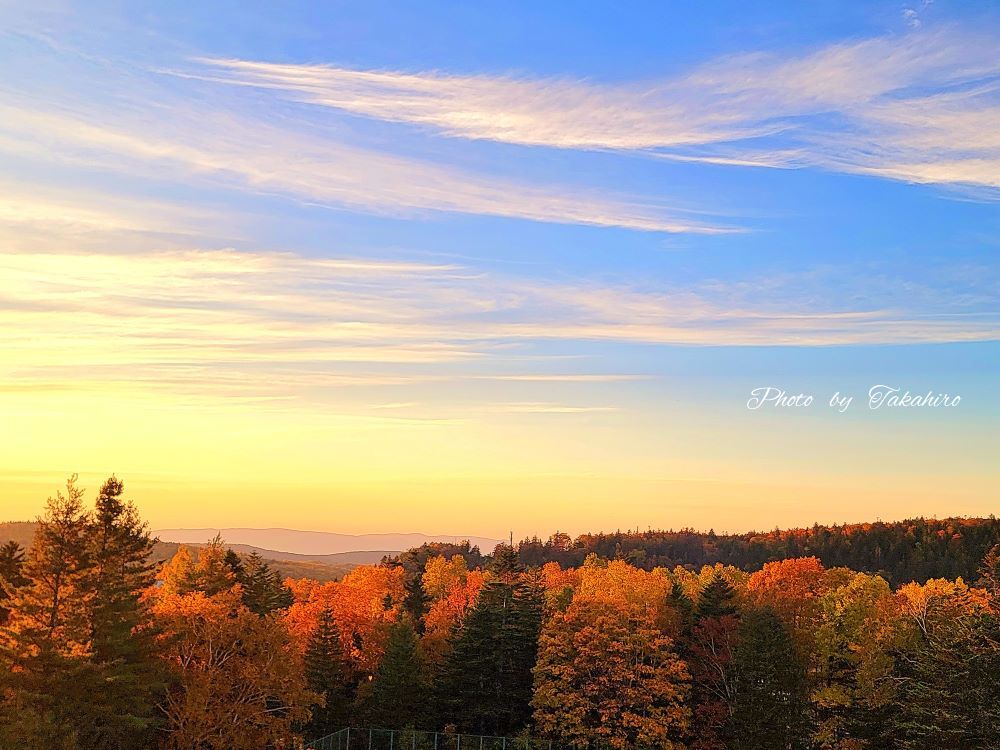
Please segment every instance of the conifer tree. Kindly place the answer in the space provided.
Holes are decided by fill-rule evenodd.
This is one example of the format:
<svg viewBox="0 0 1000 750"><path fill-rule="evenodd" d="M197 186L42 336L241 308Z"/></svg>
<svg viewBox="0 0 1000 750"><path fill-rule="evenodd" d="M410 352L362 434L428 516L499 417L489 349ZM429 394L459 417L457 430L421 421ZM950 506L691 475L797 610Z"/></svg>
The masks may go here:
<svg viewBox="0 0 1000 750"><path fill-rule="evenodd" d="M736 615L738 611L736 604L736 593L734 589L722 575L716 572L710 582L704 587L699 598L695 612L696 618L700 620L711 617L716 618Z"/></svg>
<svg viewBox="0 0 1000 750"><path fill-rule="evenodd" d="M392 728L416 727L424 717L426 708L426 688L418 640L414 627L408 617L404 617L391 625L385 652L372 682L368 713L371 722L376 726Z"/></svg>
<svg viewBox="0 0 1000 750"><path fill-rule="evenodd" d="M694 615L694 604L683 588L679 581L673 580L668 598L668 604L677 615L678 627L681 634L687 633L690 629L693 623Z"/></svg>
<svg viewBox="0 0 1000 750"><path fill-rule="evenodd" d="M94 514L86 513L74 476L67 484L66 493L49 500L45 516L41 518L24 572L27 582L11 601L12 616L2 632L3 645L13 668L11 681L30 731L44 731L49 745L77 744L88 750L122 750L149 747L154 726L153 696L158 683L144 636L134 631L143 617L138 601L139 592L151 579L144 559L151 543L131 504L120 500L121 484L112 478L101 490Z"/></svg>
<svg viewBox="0 0 1000 750"><path fill-rule="evenodd" d="M244 574L244 568L240 555L230 548L228 548L224 556L223 561L237 580Z"/></svg>
<svg viewBox="0 0 1000 750"><path fill-rule="evenodd" d="M194 567L195 589L202 591L207 595L211 596L231 588L236 580L236 578L225 561L226 551L221 535L217 535L198 551L198 562Z"/></svg>
<svg viewBox="0 0 1000 750"><path fill-rule="evenodd" d="M446 664L439 703L447 720L466 730L484 734L507 735L516 733L526 726L531 716L532 673L537 657L543 598L538 582L521 575L508 584L498 578L489 582L481 592L476 604L466 616ZM511 578L517 571L510 555L503 555L499 574Z"/></svg>
<svg viewBox="0 0 1000 750"><path fill-rule="evenodd" d="M949 617L930 623L914 648L901 650L896 653L894 677L900 687L894 701L895 706L884 729L890 730L882 739L903 750L930 750L947 747L959 747L974 750L994 750L1000 746L1000 643L1000 623L995 610L961 614L952 612Z"/></svg>
<svg viewBox="0 0 1000 750"><path fill-rule="evenodd" d="M806 696L804 671L798 660L792 639L782 622L773 611L767 608L748 612L742 619L733 658L733 669L735 676L735 695L729 745L736 750L759 750L765 748L776 750L792 750L803 746L805 730L804 715Z"/></svg>
<svg viewBox="0 0 1000 750"><path fill-rule="evenodd" d="M10 611L3 606L4 602L12 597L16 591L28 582L23 573L25 561L25 552L16 541L10 540L0 547L0 626L6 622Z"/></svg>
<svg viewBox="0 0 1000 750"><path fill-rule="evenodd" d="M325 736L349 725L350 719L350 701L348 693L346 664L340 638L331 609L323 608L318 623L307 644L304 661L306 679L308 688L324 698L325 705L313 707L311 720L304 730L308 740Z"/></svg>
<svg viewBox="0 0 1000 750"><path fill-rule="evenodd" d="M498 579L507 583L513 582L524 569L520 562L517 552L512 545L504 544L499 544L495 549L488 569L495 574Z"/></svg>
<svg viewBox="0 0 1000 750"><path fill-rule="evenodd" d="M162 678L154 658L153 632L148 626L149 616L140 600L141 593L153 583L153 567L147 560L153 544L146 524L141 521L133 503L123 498L124 484L112 475L103 485L97 496L89 544L93 591L91 622L91 659L103 685L102 702L107 712L88 738L94 747L143 747L151 741L156 722L153 709L162 686Z"/></svg>
<svg viewBox="0 0 1000 750"><path fill-rule="evenodd" d="M1000 542L991 548L984 557L979 569L979 577L977 585L987 590L997 603L1000 604Z"/></svg>
<svg viewBox="0 0 1000 750"><path fill-rule="evenodd" d="M407 576L405 583L405 597L403 603L403 609L409 615L419 635L424 632L424 616L426 615L431 598L427 593L422 580L422 574L418 573Z"/></svg>
<svg viewBox="0 0 1000 750"><path fill-rule="evenodd" d="M243 586L242 601L254 613L261 615L290 606L292 602L291 592L281 582L280 576L257 552L253 550L242 563L240 572L236 574L236 580Z"/></svg>

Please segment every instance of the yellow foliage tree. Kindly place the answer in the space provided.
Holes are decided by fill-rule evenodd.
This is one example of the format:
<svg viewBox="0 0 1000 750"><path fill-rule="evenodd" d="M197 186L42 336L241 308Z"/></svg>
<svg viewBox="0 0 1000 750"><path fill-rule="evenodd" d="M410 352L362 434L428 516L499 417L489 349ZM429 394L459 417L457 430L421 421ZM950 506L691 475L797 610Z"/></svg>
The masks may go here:
<svg viewBox="0 0 1000 750"><path fill-rule="evenodd" d="M686 703L690 678L684 662L678 657L672 640L662 632L656 608L637 603L622 604L610 598L575 598L565 612L556 612L545 625L539 641L539 658L535 669L534 716L536 726L544 733L574 747L601 745L616 748L681 748L692 717Z"/></svg>
<svg viewBox="0 0 1000 750"><path fill-rule="evenodd" d="M160 651L176 680L162 705L169 726L165 746L171 750L252 750L296 747L293 727L309 719L309 707L322 699L306 689L301 658L281 620L273 616L259 617L241 604L238 590L232 590L211 596L199 591L186 594L164 593L156 597L153 610L163 634Z"/></svg>

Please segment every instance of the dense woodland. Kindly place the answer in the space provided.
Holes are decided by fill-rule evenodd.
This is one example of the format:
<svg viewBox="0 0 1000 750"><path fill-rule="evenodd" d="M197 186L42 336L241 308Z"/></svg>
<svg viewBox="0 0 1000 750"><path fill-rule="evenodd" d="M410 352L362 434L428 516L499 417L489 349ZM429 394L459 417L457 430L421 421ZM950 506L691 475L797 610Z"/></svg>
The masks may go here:
<svg viewBox="0 0 1000 750"><path fill-rule="evenodd" d="M992 516L988 518L913 519L904 521L824 526L816 525L810 528L726 535L689 530L671 531L620 532L582 535L573 540L567 534L556 534L544 542L538 538L526 539L517 546L521 564L531 567L553 562L577 568L591 553L607 559L623 559L646 570L662 567L714 565L720 563L751 571L760 570L766 563L784 559L815 556L827 567L847 567L860 572L877 573L894 585L912 581L922 582L934 578L974 578L985 554L1000 541L1000 520Z"/></svg>
<svg viewBox="0 0 1000 750"><path fill-rule="evenodd" d="M196 549L182 547L162 565L149 561L153 541L119 480L110 478L89 504L73 481L47 504L28 551L11 541L0 549L0 750L224 750L291 748L345 726L405 727L551 739L554 747L718 750L1000 748L1000 548L995 521L918 521L736 537L658 532L565 537L500 546L486 557L467 545L425 545L373 566L360 566L336 582L284 579L257 555L238 555L217 538Z"/></svg>

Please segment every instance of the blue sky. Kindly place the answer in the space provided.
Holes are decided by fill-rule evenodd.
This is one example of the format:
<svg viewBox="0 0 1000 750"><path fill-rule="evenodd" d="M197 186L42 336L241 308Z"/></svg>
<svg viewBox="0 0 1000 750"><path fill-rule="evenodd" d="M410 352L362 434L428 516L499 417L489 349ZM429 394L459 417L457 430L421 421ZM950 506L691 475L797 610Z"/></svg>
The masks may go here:
<svg viewBox="0 0 1000 750"><path fill-rule="evenodd" d="M574 494L593 478L579 529L616 526L617 487L634 486L634 523L742 528L927 513L985 513L995 509L1000 319L1000 127L999 4L903 3L504 4L0 3L0 238L3 268L0 388L13 428L26 436L0 466L9 494L26 513L41 489L68 472L130 474L157 499L152 515L166 525L236 525L238 506L201 500L295 472L306 489L298 524L327 529L334 521L316 510L329 495L374 499L375 510L340 521L359 531L387 530L378 513L400 513L413 503L398 483L423 482L443 497L489 498L496 487L514 482L525 501L517 523L542 533L572 504L537 513L537 498ZM750 388L769 384L826 398L836 389L858 395L880 382L963 395L960 410L749 415L743 406ZM478 512L457 520L446 504L423 509L427 531L496 534L504 522ZM132 422L93 441L89 417L128 411ZM241 435L232 451L184 443L191 432ZM190 485L210 487L190 508L170 504L171 492ZM660 483L727 483L691 497ZM266 447L246 436L267 426Z"/></svg>

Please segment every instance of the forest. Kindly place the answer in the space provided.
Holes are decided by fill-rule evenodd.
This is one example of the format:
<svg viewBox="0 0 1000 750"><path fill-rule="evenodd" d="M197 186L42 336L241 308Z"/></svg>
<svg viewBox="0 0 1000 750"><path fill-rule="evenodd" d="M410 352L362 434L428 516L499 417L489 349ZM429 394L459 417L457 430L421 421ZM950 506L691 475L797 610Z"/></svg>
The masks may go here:
<svg viewBox="0 0 1000 750"><path fill-rule="evenodd" d="M89 502L74 480L46 503L29 549L9 541L0 551L0 750L250 750L292 748L345 727L392 727L547 739L554 748L743 750L1000 748L1000 555L995 522L924 521L731 537L675 532L566 536L499 546L487 556L467 545L427 545L352 571L338 581L283 578L256 554L237 554L217 538L194 550L183 546L162 565L149 559L154 541L120 480L112 476Z"/></svg>

